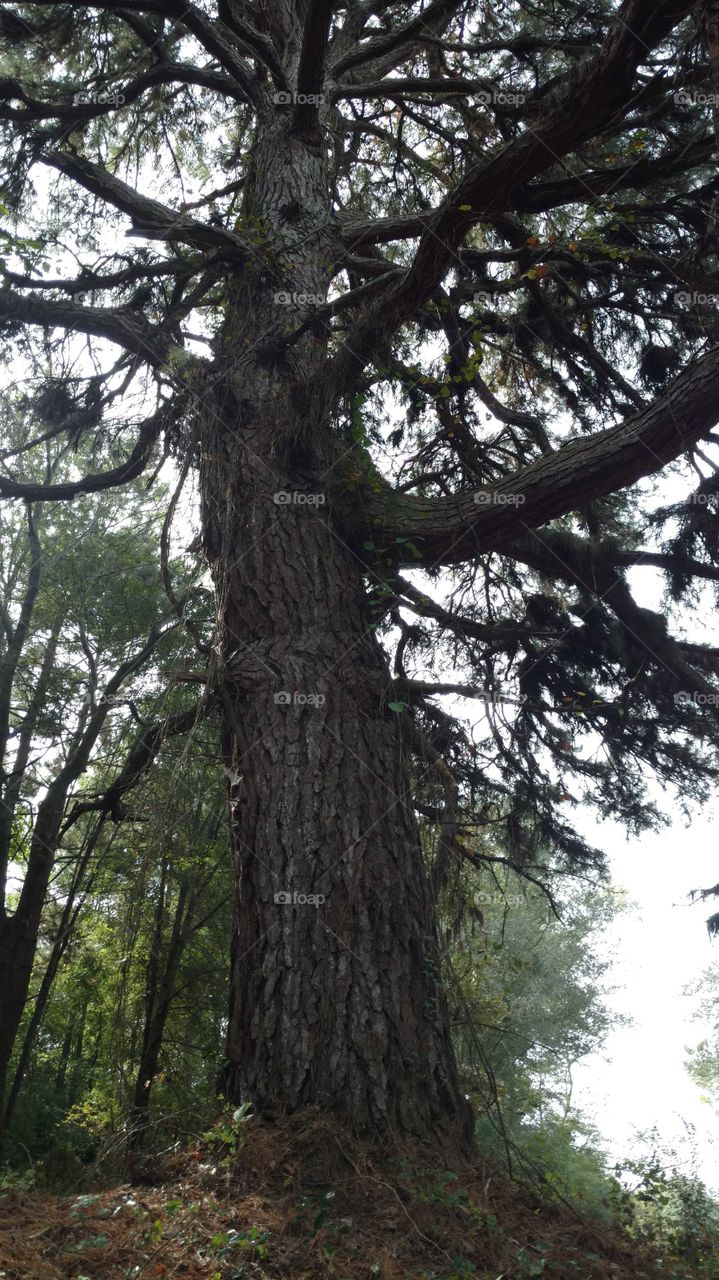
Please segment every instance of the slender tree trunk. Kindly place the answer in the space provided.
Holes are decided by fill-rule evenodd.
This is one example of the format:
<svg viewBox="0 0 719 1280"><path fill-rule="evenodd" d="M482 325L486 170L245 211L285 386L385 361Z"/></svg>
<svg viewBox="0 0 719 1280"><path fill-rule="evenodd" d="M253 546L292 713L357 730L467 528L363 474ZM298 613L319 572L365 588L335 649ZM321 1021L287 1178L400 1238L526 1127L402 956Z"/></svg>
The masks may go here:
<svg viewBox="0 0 719 1280"><path fill-rule="evenodd" d="M45 898L61 834L63 816L70 789L86 769L107 714L107 706L100 706L78 724L65 761L38 805L27 857L27 867L14 915L8 916L5 900L5 880L9 850L0 846L0 1144L9 1065L28 995ZM106 684L106 692L112 696L128 675L140 668L154 650L162 633L160 624L152 627L144 645L130 658L124 661ZM3 712L0 708L0 755L2 751ZM0 796L0 811L9 813ZM2 774L0 784L10 775Z"/></svg>
<svg viewBox="0 0 719 1280"><path fill-rule="evenodd" d="M15 974L13 955L15 950L14 941L17 925L15 919L0 919L0 990L4 990L8 993L4 1001L3 1016L0 1020L0 1142L3 1136L3 1120L2 1116L10 1061L15 1038L24 1006L24 999L18 1012L11 1004L13 988L9 985L14 981Z"/></svg>
<svg viewBox="0 0 719 1280"><path fill-rule="evenodd" d="M83 890L83 880L104 825L103 815L88 834L64 904L61 919L48 961L33 1002L32 1013L27 1023L19 1053L15 1057L13 1079L8 1091L3 1120L6 1130L10 1124L25 1077L38 1030L42 1023L56 975L72 939L77 921L93 881L92 877L87 881ZM61 1069L63 1084L66 1070Z"/></svg>
<svg viewBox="0 0 719 1280"><path fill-rule="evenodd" d="M133 1113L128 1144L128 1151L136 1151L141 1145L147 1126L152 1083L156 1074L164 1032L174 993L180 962L190 934L191 921L195 906L195 892L190 892L188 882L183 882L180 887L174 913L171 932L162 966L161 965L162 931L165 901L165 892L162 888L153 944L153 955L148 974L148 985L143 1040L133 1098Z"/></svg>
<svg viewBox="0 0 719 1280"><path fill-rule="evenodd" d="M16 1037L21 1023L30 984L46 890L51 872L66 792L65 779L53 781L39 806L28 855L28 865L17 909L12 917L0 917L0 1114L4 1113L4 1103L10 1062Z"/></svg>
<svg viewBox="0 0 719 1280"><path fill-rule="evenodd" d="M326 491L332 457L347 452L348 440L337 441L335 428L302 393L302 385L323 364L316 337L306 333L281 360L272 355L272 334L299 327L308 309L326 296L328 264L336 250L328 226L324 152L267 124L260 131L245 207L286 247L287 281L270 280L251 262L234 286L232 304L219 347L226 374L206 399L200 449L205 547L213 569L221 628L221 669L237 895L230 1019L224 1085L232 1100L250 1100L262 1113L287 1113L311 1103L347 1117L359 1132L470 1133L472 1114L459 1086L438 972L438 949L433 907L411 800L400 717L387 707L392 697L386 662L367 614L362 569L336 529Z"/></svg>
<svg viewBox="0 0 719 1280"><path fill-rule="evenodd" d="M72 1045L74 1033L74 1029L71 1025L67 1030L62 1044L60 1058L57 1069L55 1079L55 1086L58 1091L64 1089L66 1083L67 1071Z"/></svg>

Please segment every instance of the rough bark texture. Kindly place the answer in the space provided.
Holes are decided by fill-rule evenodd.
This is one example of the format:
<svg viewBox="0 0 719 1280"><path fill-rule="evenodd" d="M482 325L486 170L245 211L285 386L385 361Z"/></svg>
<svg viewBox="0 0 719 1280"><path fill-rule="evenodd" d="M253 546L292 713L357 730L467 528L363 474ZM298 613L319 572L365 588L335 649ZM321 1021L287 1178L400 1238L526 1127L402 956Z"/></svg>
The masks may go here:
<svg viewBox="0 0 719 1280"><path fill-rule="evenodd" d="M337 532L326 493L334 430L296 392L321 356L311 333L299 340L290 359L256 361L270 333L302 324L304 304L281 299L282 286L248 270L237 283L234 304L219 346L225 375L207 400L201 449L205 544L215 579L221 625L219 677L225 706L227 759L238 895L225 1086L234 1101L249 1100L264 1113L285 1113L310 1103L346 1115L360 1131L390 1128L427 1135L437 1126L469 1132L472 1116L459 1088L440 985L433 907L406 775L400 718L386 706L392 695L384 657L364 610L362 569ZM283 292L326 296L331 242L318 254L317 237L328 238L323 154L309 143L268 130L257 146L255 180L247 195L247 210L260 209L273 235L299 247L287 250L289 283ZM234 342L241 318L245 349Z"/></svg>

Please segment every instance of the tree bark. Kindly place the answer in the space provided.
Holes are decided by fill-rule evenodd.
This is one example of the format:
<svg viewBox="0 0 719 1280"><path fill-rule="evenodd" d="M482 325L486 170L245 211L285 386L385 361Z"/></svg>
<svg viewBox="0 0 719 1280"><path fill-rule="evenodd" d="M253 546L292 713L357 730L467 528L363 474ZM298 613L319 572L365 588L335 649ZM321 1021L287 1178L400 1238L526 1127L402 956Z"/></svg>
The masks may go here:
<svg viewBox="0 0 719 1280"><path fill-rule="evenodd" d="M383 656L361 607L362 579L348 552L335 540L328 517L293 506L276 516L248 500L236 532L245 534L229 561L223 615L226 648L246 652L245 669L228 678L232 734L227 734L230 776L243 779L232 790L232 827L238 896L226 1086L234 1100L251 1099L259 1109L284 1112L309 1103L346 1113L360 1129L389 1125L421 1134L466 1112L455 1072L439 978L435 922L412 805L398 717L386 707L392 696Z"/></svg>
<svg viewBox="0 0 719 1280"><path fill-rule="evenodd" d="M347 1118L358 1132L471 1133L471 1110L459 1087L440 979L434 908L412 804L401 718L387 706L393 695L385 658L366 612L362 567L342 539L325 492L337 446L336 430L300 392L318 367L317 335L306 334L276 363L266 335L303 324L306 296L325 298L333 248L328 226L324 156L320 149L268 127L256 147L254 181L247 186L246 213L260 208L268 233L300 247L286 250L289 284L248 271L237 281L219 352L224 374L207 398L200 446L204 542L214 575L220 624L220 671L237 895L230 1019L223 1081L227 1094L271 1116L314 1104Z"/></svg>

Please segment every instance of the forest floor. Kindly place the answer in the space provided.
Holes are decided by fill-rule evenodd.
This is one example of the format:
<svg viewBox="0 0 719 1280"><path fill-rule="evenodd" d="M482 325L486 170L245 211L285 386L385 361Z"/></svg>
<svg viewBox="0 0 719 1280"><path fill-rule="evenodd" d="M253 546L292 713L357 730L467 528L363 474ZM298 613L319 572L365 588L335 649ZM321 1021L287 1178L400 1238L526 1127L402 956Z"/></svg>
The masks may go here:
<svg viewBox="0 0 719 1280"><path fill-rule="evenodd" d="M0 1277L4 1280L320 1280L522 1280L539 1275L558 1280L615 1280L666 1275L659 1263L600 1224L582 1219L567 1204L547 1204L481 1161L452 1164L416 1144L404 1143L390 1154L361 1145L322 1115L311 1114L269 1127L246 1125L244 1141L231 1153L222 1139L176 1154L143 1174L155 1185L125 1185L77 1195L11 1191L0 1197Z"/></svg>

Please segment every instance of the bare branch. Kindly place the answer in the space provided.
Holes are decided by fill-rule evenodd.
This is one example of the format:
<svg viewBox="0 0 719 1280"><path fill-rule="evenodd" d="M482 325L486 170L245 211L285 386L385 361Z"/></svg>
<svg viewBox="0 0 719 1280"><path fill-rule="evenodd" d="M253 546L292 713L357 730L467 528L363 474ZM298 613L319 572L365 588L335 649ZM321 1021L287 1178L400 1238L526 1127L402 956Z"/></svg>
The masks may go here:
<svg viewBox="0 0 719 1280"><path fill-rule="evenodd" d="M469 229L477 222L515 208L519 190L583 142L596 135L630 101L637 67L652 46L669 33L692 6L667 0L654 7L646 0L625 0L608 32L601 49L578 83L565 78L553 95L552 106L534 128L526 130L497 154L473 167L450 193L441 208L431 216L411 264L402 281L360 319L348 336L345 350L336 359L335 379L341 388L350 387L368 362L407 318L434 293Z"/></svg>
<svg viewBox="0 0 719 1280"><path fill-rule="evenodd" d="M353 53L346 55L330 67L332 75L336 77L345 72L399 51L400 55L410 47L412 42L423 36L430 34L432 25L438 23L443 25L461 6L458 0L433 0L423 12L404 26L383 36L377 37L362 45Z"/></svg>
<svg viewBox="0 0 719 1280"><path fill-rule="evenodd" d="M191 244L200 249L222 249L224 254L239 262L245 261L252 252L237 235L220 228L199 222L186 214L171 210L157 201L142 195L102 166L94 163L84 157L67 152L45 151L39 157L43 162L68 176L92 193L130 217L136 234L152 239Z"/></svg>
<svg viewBox="0 0 719 1280"><path fill-rule="evenodd" d="M30 95L19 80L3 79L0 83L0 97L6 100L0 106L0 119L22 122L34 122L40 119L56 119L77 122L78 126L89 120L118 110L118 98L121 92L122 106L128 106L139 98L149 88L162 84L184 83L212 89L226 97L245 102L248 96L227 76L189 64L163 63L115 89L108 88L103 94L98 94L92 102L73 101L69 103L54 101L44 101ZM19 99L27 105L25 110L7 105L7 100Z"/></svg>
<svg viewBox="0 0 719 1280"><path fill-rule="evenodd" d="M210 712L214 704L210 699L204 698L186 710L169 716L146 727L133 744L116 779L101 795L74 805L62 829L61 836L86 812L108 813L114 821L120 821L124 815L122 801L125 795L141 781L152 764L166 739L191 732Z"/></svg>
<svg viewBox="0 0 719 1280"><path fill-rule="evenodd" d="M44 501L70 500L81 494L96 492L123 485L140 475L148 464L154 446L161 434L177 416L180 411L179 403L164 405L142 424L135 446L125 462L109 471L86 476L79 480L62 484L43 484L16 481L0 476L0 495L6 498L21 498L25 500Z"/></svg>

